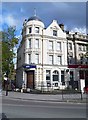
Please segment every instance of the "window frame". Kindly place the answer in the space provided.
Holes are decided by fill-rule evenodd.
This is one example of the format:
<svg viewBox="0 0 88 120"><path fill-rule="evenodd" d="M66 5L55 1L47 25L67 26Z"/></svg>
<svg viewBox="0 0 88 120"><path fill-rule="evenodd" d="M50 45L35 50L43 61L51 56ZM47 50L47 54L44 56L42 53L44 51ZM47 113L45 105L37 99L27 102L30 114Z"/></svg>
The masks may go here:
<svg viewBox="0 0 88 120"><path fill-rule="evenodd" d="M72 50L72 43L70 41L68 44L68 49L71 50Z"/></svg>
<svg viewBox="0 0 88 120"><path fill-rule="evenodd" d="M32 27L29 27L29 33L32 33Z"/></svg>
<svg viewBox="0 0 88 120"><path fill-rule="evenodd" d="M49 55L49 64L52 65L53 63L53 55ZM50 57L52 57L52 61L51 63Z"/></svg>
<svg viewBox="0 0 88 120"><path fill-rule="evenodd" d="M35 39L35 45L35 49L38 49L39 48L39 44L39 39ZM36 43L38 44L37 45L36 47ZM37 41L38 41L38 42L36 42Z"/></svg>
<svg viewBox="0 0 88 120"><path fill-rule="evenodd" d="M37 52L35 55L35 64L39 64L39 54ZM36 56L37 56L37 57L36 58ZM37 58L38 58L38 59L37 60Z"/></svg>
<svg viewBox="0 0 88 120"><path fill-rule="evenodd" d="M52 50L53 50L53 41L49 41L49 48L47 49ZM52 44L51 45L51 43L52 43Z"/></svg>
<svg viewBox="0 0 88 120"><path fill-rule="evenodd" d="M39 27L35 27L35 33L39 33Z"/></svg>
<svg viewBox="0 0 88 120"><path fill-rule="evenodd" d="M29 39L29 48L31 48L31 39Z"/></svg>
<svg viewBox="0 0 88 120"><path fill-rule="evenodd" d="M62 64L62 56L58 55L57 58L57 64L60 65ZM61 59L58 59L59 58ZM58 61L59 60L61 61Z"/></svg>
<svg viewBox="0 0 88 120"><path fill-rule="evenodd" d="M51 71L50 70L46 70L46 80L49 81L50 81L51 77ZM49 74L47 74L48 71ZM48 76L49 79L47 79Z"/></svg>
<svg viewBox="0 0 88 120"><path fill-rule="evenodd" d="M57 30L53 30L53 36L57 36Z"/></svg>
<svg viewBox="0 0 88 120"><path fill-rule="evenodd" d="M56 49L60 51L61 49L61 42L57 42L56 47L57 45ZM58 46L59 46L59 47L58 48Z"/></svg>

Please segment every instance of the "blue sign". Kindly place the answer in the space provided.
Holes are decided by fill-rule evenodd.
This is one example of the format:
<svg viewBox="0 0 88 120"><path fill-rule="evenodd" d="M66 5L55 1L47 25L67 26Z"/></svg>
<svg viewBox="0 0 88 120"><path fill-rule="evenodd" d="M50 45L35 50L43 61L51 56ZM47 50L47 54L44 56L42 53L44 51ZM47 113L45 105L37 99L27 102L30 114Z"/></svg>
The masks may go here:
<svg viewBox="0 0 88 120"><path fill-rule="evenodd" d="M27 69L34 68L36 68L36 65L24 65L23 67Z"/></svg>

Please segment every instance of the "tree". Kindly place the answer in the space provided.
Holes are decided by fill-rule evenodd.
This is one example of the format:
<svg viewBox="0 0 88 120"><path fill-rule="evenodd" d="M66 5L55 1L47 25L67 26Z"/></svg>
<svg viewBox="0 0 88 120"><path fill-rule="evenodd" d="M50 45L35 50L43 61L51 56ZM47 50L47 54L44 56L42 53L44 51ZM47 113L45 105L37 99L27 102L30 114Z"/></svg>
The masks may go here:
<svg viewBox="0 0 88 120"><path fill-rule="evenodd" d="M17 43L18 45L18 37L17 39L15 32L16 34L16 27L12 27L14 26L10 27L9 27L5 30L1 32L2 34L2 72L3 76L5 73L10 79L11 77L11 75L14 71L14 65L13 60L15 56L15 54L13 50L16 45Z"/></svg>

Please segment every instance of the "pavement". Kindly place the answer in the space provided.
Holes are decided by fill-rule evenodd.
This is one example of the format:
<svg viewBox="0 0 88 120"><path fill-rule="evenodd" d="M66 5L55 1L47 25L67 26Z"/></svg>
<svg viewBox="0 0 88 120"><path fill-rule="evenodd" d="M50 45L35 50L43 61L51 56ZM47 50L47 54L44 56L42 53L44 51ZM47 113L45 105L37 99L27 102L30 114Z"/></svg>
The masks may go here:
<svg viewBox="0 0 88 120"><path fill-rule="evenodd" d="M64 95L60 94L53 95L51 94L34 94L28 93L14 92L12 91L8 92L8 96L6 96L6 91L2 91L2 100L3 98L3 97L7 97L9 99L14 99L27 100L42 101L47 101L51 102L49 101L54 102L75 102L80 103L81 102L86 103L87 97L87 95L85 94L80 95L82 94L62 94Z"/></svg>

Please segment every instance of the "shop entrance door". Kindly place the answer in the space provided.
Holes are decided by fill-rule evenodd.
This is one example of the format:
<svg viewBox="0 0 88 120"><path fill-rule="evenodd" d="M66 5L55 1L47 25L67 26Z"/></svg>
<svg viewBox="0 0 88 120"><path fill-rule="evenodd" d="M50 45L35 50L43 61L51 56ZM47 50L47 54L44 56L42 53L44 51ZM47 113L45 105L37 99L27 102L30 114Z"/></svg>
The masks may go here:
<svg viewBox="0 0 88 120"><path fill-rule="evenodd" d="M27 88L34 89L35 88L34 79L34 71L28 71L27 74Z"/></svg>

